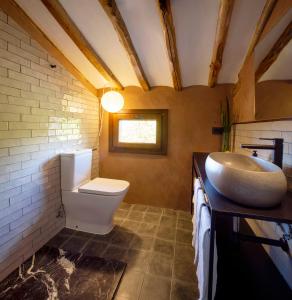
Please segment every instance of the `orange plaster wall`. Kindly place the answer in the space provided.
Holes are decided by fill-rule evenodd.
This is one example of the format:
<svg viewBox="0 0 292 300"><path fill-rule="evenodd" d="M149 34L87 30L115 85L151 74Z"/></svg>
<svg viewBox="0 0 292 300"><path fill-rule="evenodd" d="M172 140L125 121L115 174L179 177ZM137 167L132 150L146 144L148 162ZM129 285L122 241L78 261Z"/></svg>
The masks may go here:
<svg viewBox="0 0 292 300"><path fill-rule="evenodd" d="M281 118L291 118L292 114L292 81L290 80L288 81L273 80L269 81L264 81L256 84L256 120L280 119Z"/></svg>
<svg viewBox="0 0 292 300"><path fill-rule="evenodd" d="M140 88L130 87L121 92L125 99L125 109L169 109L168 138L168 154L164 156L134 154L108 153L108 115L104 114L103 127L100 143L100 176L104 177L128 180L131 185L125 200L130 203L137 203L178 209L189 210L191 201L191 159L193 151L216 151L220 150L221 136L211 135L211 127L220 125L220 101L224 99L230 89L230 85L222 85L211 89L204 86L196 86L184 89L181 93L167 87L157 87L148 92L143 92Z"/></svg>

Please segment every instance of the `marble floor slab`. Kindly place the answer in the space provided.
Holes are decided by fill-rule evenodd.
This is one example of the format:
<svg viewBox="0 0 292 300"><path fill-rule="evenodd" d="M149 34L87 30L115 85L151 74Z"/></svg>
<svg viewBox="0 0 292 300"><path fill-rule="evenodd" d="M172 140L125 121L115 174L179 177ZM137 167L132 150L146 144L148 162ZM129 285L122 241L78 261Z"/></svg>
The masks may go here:
<svg viewBox="0 0 292 300"><path fill-rule="evenodd" d="M16 271L6 278L0 285L0 299L11 300L46 300L44 299L53 300L72 300L94 300L98 299L103 300L108 300L112 299L120 281L126 266L126 263L115 260L84 255L83 253L74 253L66 251L60 248L55 248L44 246L33 257L28 260Z"/></svg>

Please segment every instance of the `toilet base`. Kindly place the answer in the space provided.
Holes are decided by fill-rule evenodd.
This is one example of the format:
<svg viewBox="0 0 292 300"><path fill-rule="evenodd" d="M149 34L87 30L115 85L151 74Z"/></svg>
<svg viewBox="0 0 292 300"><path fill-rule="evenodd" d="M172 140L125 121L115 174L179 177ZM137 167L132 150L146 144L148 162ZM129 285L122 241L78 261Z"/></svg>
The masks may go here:
<svg viewBox="0 0 292 300"><path fill-rule="evenodd" d="M73 191L62 191L62 200L64 205L66 218L66 227L75 230L96 234L104 235L109 233L113 228L113 216L124 197L127 191L118 195L100 195L80 192L76 189Z"/></svg>
<svg viewBox="0 0 292 300"><path fill-rule="evenodd" d="M112 222L110 224L106 225L92 224L81 222L81 221L66 217L66 223L65 227L71 229L84 232L101 235L105 235L111 232L114 226Z"/></svg>

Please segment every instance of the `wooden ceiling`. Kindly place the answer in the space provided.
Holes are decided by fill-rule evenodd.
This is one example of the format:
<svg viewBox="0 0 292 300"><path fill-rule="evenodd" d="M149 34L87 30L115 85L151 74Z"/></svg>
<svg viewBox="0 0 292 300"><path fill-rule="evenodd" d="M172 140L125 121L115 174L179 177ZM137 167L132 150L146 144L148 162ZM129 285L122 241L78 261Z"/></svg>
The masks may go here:
<svg viewBox="0 0 292 300"><path fill-rule="evenodd" d="M292 72L287 70L287 64L292 62L291 41L292 0L282 0L286 6L286 11L280 22L272 24L271 17L279 1L271 0L112 0L0 0L0 7L28 31L44 48L70 71L90 90L96 94L98 89L108 86L120 89L126 86L139 86L146 91L155 86L170 86L178 90L191 85L208 85L212 87L218 83L236 83L242 66L251 53L255 50L255 60L257 71L257 79L292 79ZM265 35L266 24L272 27L270 33Z"/></svg>

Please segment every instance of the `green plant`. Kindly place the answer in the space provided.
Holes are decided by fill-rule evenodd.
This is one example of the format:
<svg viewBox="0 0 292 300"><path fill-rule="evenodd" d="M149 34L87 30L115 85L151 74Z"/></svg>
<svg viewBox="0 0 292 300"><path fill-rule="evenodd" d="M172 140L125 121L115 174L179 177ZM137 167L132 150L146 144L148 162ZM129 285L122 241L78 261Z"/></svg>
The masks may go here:
<svg viewBox="0 0 292 300"><path fill-rule="evenodd" d="M221 151L229 151L230 149L230 135L231 129L230 116L229 101L228 97L226 97L226 101L221 103L221 124L223 128L222 143L221 147Z"/></svg>

